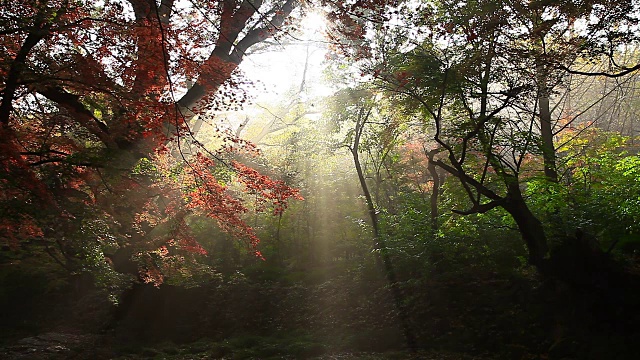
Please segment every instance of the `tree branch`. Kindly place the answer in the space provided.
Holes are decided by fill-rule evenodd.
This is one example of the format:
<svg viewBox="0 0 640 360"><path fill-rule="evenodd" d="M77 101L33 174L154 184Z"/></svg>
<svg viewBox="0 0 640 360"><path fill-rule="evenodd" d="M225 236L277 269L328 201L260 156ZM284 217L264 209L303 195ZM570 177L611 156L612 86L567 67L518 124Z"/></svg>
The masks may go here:
<svg viewBox="0 0 640 360"><path fill-rule="evenodd" d="M610 78L615 78L624 76L636 71L640 69L640 63L632 67L620 67L622 70L616 73L602 72L586 72L575 70L573 70L566 66L562 65L558 66L557 68L566 72L570 74L588 76L602 76Z"/></svg>
<svg viewBox="0 0 640 360"><path fill-rule="evenodd" d="M453 209L452 212L462 215L468 215L482 213L486 213L494 208L502 206L505 202L504 197L503 199L495 200L488 203L481 204L476 202L471 209L467 210L459 210Z"/></svg>
<svg viewBox="0 0 640 360"><path fill-rule="evenodd" d="M493 200L500 200L504 198L485 186L467 174L463 171L459 171L455 168L447 164L440 160L434 160L433 163L440 167L451 174L459 179L464 183L468 184L472 186L479 192L486 197Z"/></svg>
<svg viewBox="0 0 640 360"><path fill-rule="evenodd" d="M0 126L8 127L10 115L13 111L13 101L19 85L19 79L22 72L22 68L25 67L25 62L30 51L43 39L49 34L50 25L36 24L27 37L20 48L9 69L2 93L2 103L0 103Z"/></svg>
<svg viewBox="0 0 640 360"><path fill-rule="evenodd" d="M94 116L92 112L81 103L79 95L69 93L57 86L56 86L37 89L38 92L61 107L67 110L70 114L75 115L74 119L102 141L107 147L114 148L118 148L117 144L109 135L109 130L106 124L102 122Z"/></svg>
<svg viewBox="0 0 640 360"><path fill-rule="evenodd" d="M276 30L281 27L285 20L291 13L296 5L298 0L287 0L285 4L283 4L280 10L275 12L274 16L269 20L265 26L251 30L238 42L233 51L233 57L241 60L248 48L272 36L272 33Z"/></svg>

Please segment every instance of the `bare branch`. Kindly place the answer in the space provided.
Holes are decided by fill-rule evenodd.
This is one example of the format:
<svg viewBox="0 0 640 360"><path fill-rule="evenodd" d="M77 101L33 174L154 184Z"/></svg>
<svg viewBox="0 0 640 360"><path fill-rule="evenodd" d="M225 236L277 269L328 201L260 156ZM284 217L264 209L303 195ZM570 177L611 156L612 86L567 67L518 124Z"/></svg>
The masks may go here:
<svg viewBox="0 0 640 360"><path fill-rule="evenodd" d="M575 70L573 70L566 66L562 65L558 66L558 69L562 70L570 74L588 76L602 76L610 78L616 78L624 76L636 71L640 69L640 63L632 67L620 67L622 70L616 73L604 72L586 72Z"/></svg>

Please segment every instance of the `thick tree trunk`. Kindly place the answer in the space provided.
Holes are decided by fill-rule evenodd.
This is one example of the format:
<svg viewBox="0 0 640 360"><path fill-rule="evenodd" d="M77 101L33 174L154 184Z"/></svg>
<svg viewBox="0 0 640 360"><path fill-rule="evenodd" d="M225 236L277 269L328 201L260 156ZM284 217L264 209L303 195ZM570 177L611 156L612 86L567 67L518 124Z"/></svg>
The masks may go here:
<svg viewBox="0 0 640 360"><path fill-rule="evenodd" d="M506 201L503 207L513 218L516 223L528 250L529 254L529 264L536 266L541 273L546 273L546 260L548 259L549 251L547 240L542 222L533 214L526 204L519 188L519 184L515 183L508 186L508 193Z"/></svg>

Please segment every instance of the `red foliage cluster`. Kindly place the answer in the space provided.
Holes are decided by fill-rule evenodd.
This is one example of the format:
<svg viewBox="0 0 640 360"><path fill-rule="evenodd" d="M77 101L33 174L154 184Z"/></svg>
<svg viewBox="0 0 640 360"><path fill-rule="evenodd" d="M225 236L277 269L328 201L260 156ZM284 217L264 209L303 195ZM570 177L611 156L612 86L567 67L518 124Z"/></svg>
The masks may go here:
<svg viewBox="0 0 640 360"><path fill-rule="evenodd" d="M41 237L43 233L39 226L35 222L34 220L26 215L22 214L21 218L17 221L8 219L0 219L0 238L6 239L5 243L10 249L15 250L19 249L21 239L24 239Z"/></svg>
<svg viewBox="0 0 640 360"><path fill-rule="evenodd" d="M175 176L175 169L163 168L162 159L170 156L171 141L178 135L178 142L191 135L188 123L193 115L204 109L215 107L214 98L224 97L223 103L239 106L245 99L233 75L248 49L279 30L293 10L296 0L258 5L243 1L180 2L171 0L106 0L100 3L62 0L19 0L0 3L0 241L15 249L23 241L40 237L56 242L63 258L72 257L77 250L59 240L77 233L88 219L99 218L111 220L110 227L120 246L155 251L170 242L183 251L199 254L206 253L190 233L185 217L189 212L198 211L216 219L224 229L255 244L258 240L252 229L243 222L241 215L247 211L241 198L220 182L212 172L216 164L201 153L182 167L187 169ZM247 191L272 203L277 214L284 210L289 198L300 198L295 190L234 163L233 168ZM173 223L171 238L154 239L146 236L151 227ZM225 143L233 144L220 151L253 150L241 140L226 133ZM148 263L145 279L156 282L160 278ZM174 158L171 166L178 167Z"/></svg>
<svg viewBox="0 0 640 360"><path fill-rule="evenodd" d="M395 0L353 1L346 1L324 0L321 3L331 9L327 17L333 25L332 29L326 34L331 38L336 50L344 54L348 54L356 58L365 58L370 56L370 49L365 38L367 31L365 23L374 24L382 24L389 20L394 8L398 6L399 1ZM359 46L352 46L355 44Z"/></svg>
<svg viewBox="0 0 640 360"><path fill-rule="evenodd" d="M428 193L432 190L433 186L432 180L427 170L428 164L428 159L425 154L424 145L424 139L416 139L416 140L408 142L402 146L399 150L401 156L399 165L403 168L402 177L406 180L408 185L423 193Z"/></svg>
<svg viewBox="0 0 640 360"><path fill-rule="evenodd" d="M256 170L234 161L232 165L237 172L239 179L245 186L248 192L257 196L257 204L258 210L262 210L268 202L272 203L274 216L282 214L287 207L289 199L304 200L300 194L298 189L294 189L288 186L282 180L274 180L267 176L261 174Z"/></svg>

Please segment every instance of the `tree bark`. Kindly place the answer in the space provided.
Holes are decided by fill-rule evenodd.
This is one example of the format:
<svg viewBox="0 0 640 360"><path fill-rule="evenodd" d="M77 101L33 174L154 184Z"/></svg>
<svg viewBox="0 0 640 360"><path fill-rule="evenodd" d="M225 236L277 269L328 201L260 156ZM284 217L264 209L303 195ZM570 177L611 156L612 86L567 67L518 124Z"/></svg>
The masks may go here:
<svg viewBox="0 0 640 360"><path fill-rule="evenodd" d="M549 77L548 72L542 60L538 59L536 68L538 87L537 101L539 116L539 121L541 137L542 142L541 147L543 158L544 173L547 179L554 182L558 182L558 176L556 168L556 158L555 149L553 141L553 128L551 119L550 98ZM539 45L542 52L543 47L541 41Z"/></svg>
<svg viewBox="0 0 640 360"><path fill-rule="evenodd" d="M518 183L516 182L508 185L508 193L503 207L513 218L526 245L529 255L529 263L535 266L543 275L547 272L546 265L549 253L547 240L542 222L533 214L527 205L523 197Z"/></svg>
<svg viewBox="0 0 640 360"><path fill-rule="evenodd" d="M553 131L551 121L551 115L549 101L548 89L543 89L540 94L538 99L538 103L542 144L542 150L544 166L544 174L550 181L557 182L558 180L558 176L556 168L556 162L555 149L553 141Z"/></svg>

